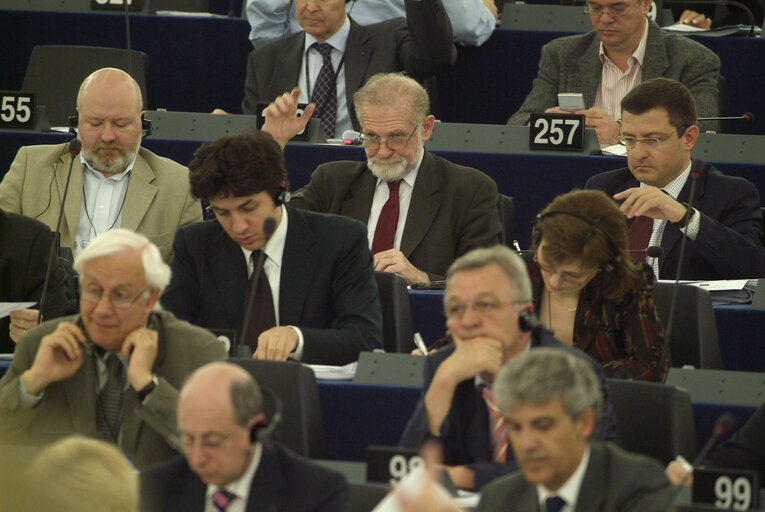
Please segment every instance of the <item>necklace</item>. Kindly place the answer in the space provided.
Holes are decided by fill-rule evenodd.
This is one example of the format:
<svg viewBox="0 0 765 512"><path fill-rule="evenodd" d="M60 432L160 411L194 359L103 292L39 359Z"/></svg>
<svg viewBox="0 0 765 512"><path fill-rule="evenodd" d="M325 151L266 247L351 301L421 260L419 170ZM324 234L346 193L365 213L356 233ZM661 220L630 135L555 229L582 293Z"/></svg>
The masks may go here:
<svg viewBox="0 0 765 512"><path fill-rule="evenodd" d="M548 298L548 324L551 330L552 328L552 302L553 294L549 290L545 288ZM565 308L569 313L573 313L577 311L578 305L572 308L567 307Z"/></svg>

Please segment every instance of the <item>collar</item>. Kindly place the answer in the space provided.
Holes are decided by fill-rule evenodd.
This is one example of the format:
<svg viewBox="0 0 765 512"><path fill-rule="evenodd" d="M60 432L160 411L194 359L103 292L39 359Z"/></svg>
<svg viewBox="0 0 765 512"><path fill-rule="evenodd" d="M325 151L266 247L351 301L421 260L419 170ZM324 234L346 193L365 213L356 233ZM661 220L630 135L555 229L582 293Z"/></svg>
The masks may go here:
<svg viewBox="0 0 765 512"><path fill-rule="evenodd" d="M676 200L685 185L690 174L690 170L692 165L692 160L683 172L661 189ZM640 187L642 188L647 186L646 184L641 182Z"/></svg>
<svg viewBox="0 0 765 512"><path fill-rule="evenodd" d="M420 168L425 154L424 146L418 159L417 164L414 169L405 175L402 179L405 182L413 189ZM379 178L377 178L376 187L380 185L383 181Z"/></svg>
<svg viewBox="0 0 765 512"><path fill-rule="evenodd" d="M280 222L270 239L262 248L268 259L272 260L280 269L282 264L283 254L286 241L286 235L288 227L288 211L282 203L281 207L282 217ZM250 257L253 251L240 246L242 250L249 269L248 272L255 269L250 268Z"/></svg>
<svg viewBox="0 0 765 512"><path fill-rule="evenodd" d="M541 509L544 510L546 498L555 496L559 496L564 499L569 510L574 510L589 460L590 456L590 448L588 444L577 468L563 485L557 491L553 492L549 491L541 484L536 485L537 492Z"/></svg>
<svg viewBox="0 0 765 512"><path fill-rule="evenodd" d="M305 33L304 48L303 54L305 55L314 43L321 42L330 44L334 49L344 54L346 49L347 39L350 31L351 25L349 17L346 15L345 21L339 30L325 41L318 41L312 34Z"/></svg>
<svg viewBox="0 0 765 512"><path fill-rule="evenodd" d="M249 498L249 494L251 487L252 481L259 466L262 456L263 449L261 443L254 444L254 455L247 469L241 477L223 488L213 485L207 485L206 498L206 503L210 502L214 493L222 489L230 492L236 495L238 499L243 499L246 505Z"/></svg>
<svg viewBox="0 0 765 512"><path fill-rule="evenodd" d="M644 17L644 28L642 36L637 48L634 51L630 60L634 59L642 68L645 55L647 43L648 31L649 26L648 19ZM599 58L602 64L608 58L605 52L602 40L599 44Z"/></svg>
<svg viewBox="0 0 765 512"><path fill-rule="evenodd" d="M94 177L100 178L106 180L110 179L114 181L120 181L126 177L132 170L135 164L137 158L138 152L137 152L133 159L124 171L107 178L103 174L92 167L89 163L84 160L82 153L80 153L80 158L82 167L84 171L89 171L93 173Z"/></svg>

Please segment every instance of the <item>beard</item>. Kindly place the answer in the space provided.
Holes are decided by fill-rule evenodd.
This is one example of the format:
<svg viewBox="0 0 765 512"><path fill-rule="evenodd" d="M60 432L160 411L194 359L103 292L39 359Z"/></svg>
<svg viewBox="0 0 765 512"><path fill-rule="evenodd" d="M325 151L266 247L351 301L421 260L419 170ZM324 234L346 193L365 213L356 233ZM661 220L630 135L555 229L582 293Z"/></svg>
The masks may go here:
<svg viewBox="0 0 765 512"><path fill-rule="evenodd" d="M399 180L415 169L419 162L424 151L424 147L421 143L411 163L407 161L405 157L397 155L384 159L377 156L372 157L368 159L367 166L376 177L386 182Z"/></svg>
<svg viewBox="0 0 765 512"><path fill-rule="evenodd" d="M130 164L135 158L138 151L138 144L132 148L128 148L117 146L97 146L94 148L82 148L82 158L94 169L105 175L113 175L125 171ZM119 151L106 159L98 154L98 149L103 147L111 148L115 148Z"/></svg>

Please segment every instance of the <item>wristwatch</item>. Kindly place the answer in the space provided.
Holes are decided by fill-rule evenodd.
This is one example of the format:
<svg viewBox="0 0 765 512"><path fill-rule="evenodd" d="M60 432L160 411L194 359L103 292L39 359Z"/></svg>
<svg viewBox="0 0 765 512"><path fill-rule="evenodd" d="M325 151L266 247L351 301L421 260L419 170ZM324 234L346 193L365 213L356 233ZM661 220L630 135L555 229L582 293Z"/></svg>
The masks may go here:
<svg viewBox="0 0 765 512"><path fill-rule="evenodd" d="M143 403L152 391L158 386L159 382L157 376L153 375L151 381L143 388L137 392L138 398L141 403Z"/></svg>
<svg viewBox="0 0 765 512"><path fill-rule="evenodd" d="M692 220L695 213L695 209L691 209L687 203L684 202L680 203L685 206L687 211L683 216L681 220L673 224L679 228L682 229L686 228L687 224Z"/></svg>

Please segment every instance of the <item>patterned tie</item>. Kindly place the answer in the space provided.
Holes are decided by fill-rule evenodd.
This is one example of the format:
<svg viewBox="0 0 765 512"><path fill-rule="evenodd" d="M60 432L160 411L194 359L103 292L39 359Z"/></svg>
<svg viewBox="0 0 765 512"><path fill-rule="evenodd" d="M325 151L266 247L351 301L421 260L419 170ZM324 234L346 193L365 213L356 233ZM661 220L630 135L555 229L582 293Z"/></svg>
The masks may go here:
<svg viewBox="0 0 765 512"><path fill-rule="evenodd" d="M312 45L322 56L322 66L316 79L314 90L311 100L316 103L317 107L316 113L321 119L321 124L328 138L334 137L337 113L337 101L336 78L331 59L331 53L333 48L329 43L316 43Z"/></svg>
<svg viewBox="0 0 765 512"><path fill-rule="evenodd" d="M496 462L506 462L507 458L508 438L508 428L504 418L494 398L493 390L487 386L483 386L482 391L483 397L486 403L490 418L492 453L492 460Z"/></svg>
<svg viewBox="0 0 765 512"><path fill-rule="evenodd" d="M547 498L545 504L545 512L560 512L566 504L565 500L558 496L552 496Z"/></svg>
<svg viewBox="0 0 765 512"><path fill-rule="evenodd" d="M389 197L381 210L375 231L372 247L373 254L393 248L394 241L399 215L399 188L401 180L387 182L389 190Z"/></svg>
<svg viewBox="0 0 765 512"><path fill-rule="evenodd" d="M238 497L234 494L226 490L218 490L213 494L212 499L213 510L216 512L225 512L227 508L232 501Z"/></svg>
<svg viewBox="0 0 765 512"><path fill-rule="evenodd" d="M248 333L248 338L242 341L253 349L253 353L257 348L257 341L260 334L276 325L273 298L268 279L262 266L261 268L252 310L250 315ZM245 302L249 296L255 275L254 270L246 288ZM254 269L257 263L261 250L251 252L251 259Z"/></svg>
<svg viewBox="0 0 765 512"><path fill-rule="evenodd" d="M107 378L106 382L98 396L97 405L98 409L97 414L97 419L98 429L103 439L117 444L120 428L120 420L122 409L124 385L123 384L123 365L116 354L110 354L107 358L105 363L107 371Z"/></svg>
<svg viewBox="0 0 765 512"><path fill-rule="evenodd" d="M651 237L654 219L646 216L640 216L633 219L633 220L629 227L628 233L629 249L632 250L645 250L648 246ZM645 253L632 253L631 257L636 260L641 261L645 261Z"/></svg>

